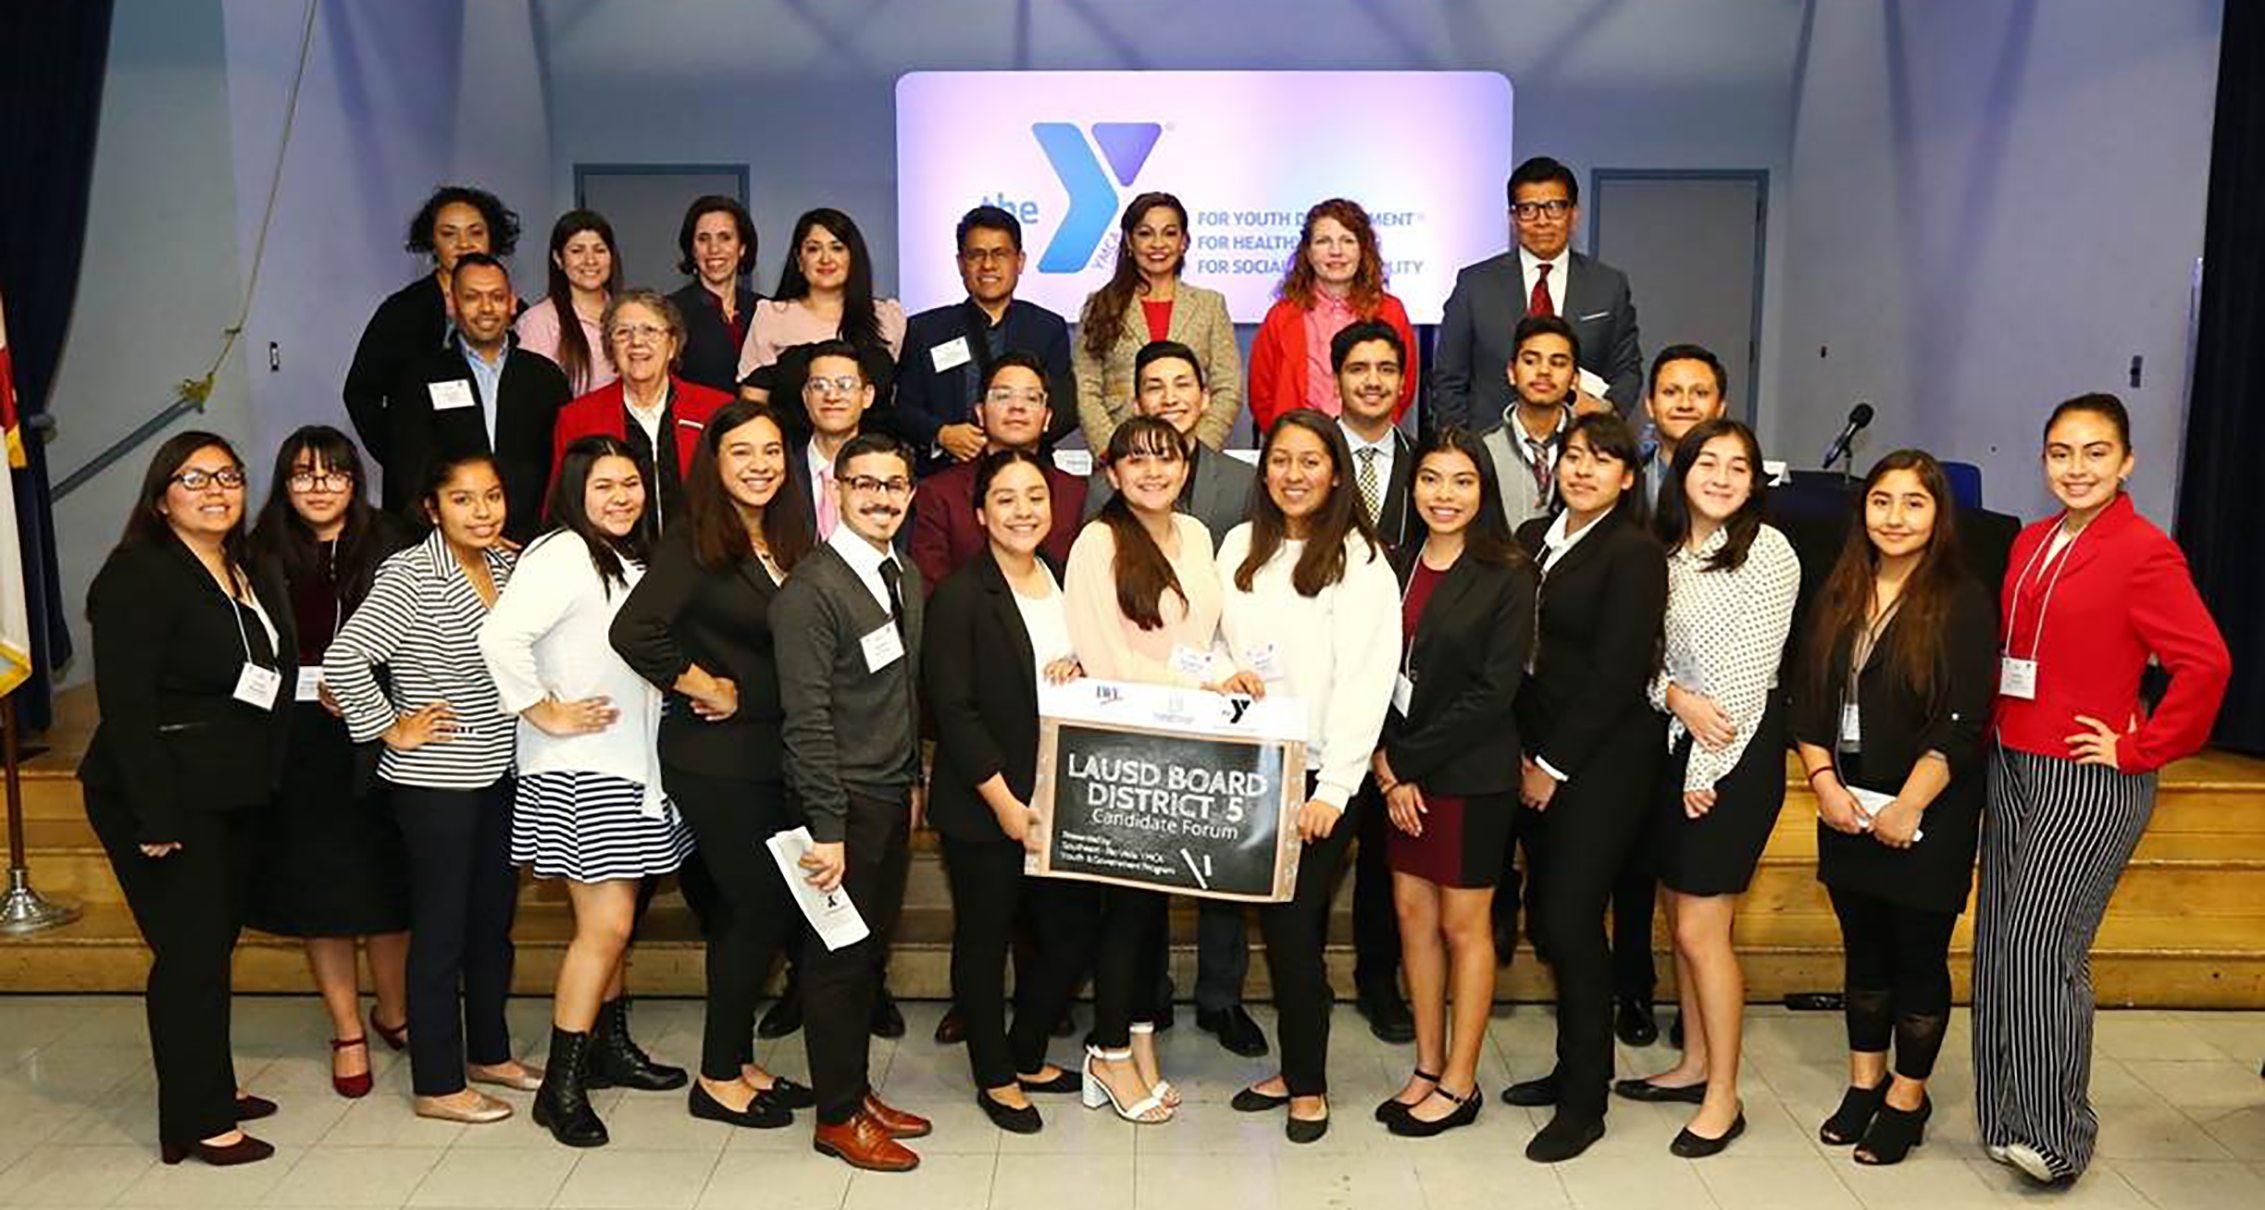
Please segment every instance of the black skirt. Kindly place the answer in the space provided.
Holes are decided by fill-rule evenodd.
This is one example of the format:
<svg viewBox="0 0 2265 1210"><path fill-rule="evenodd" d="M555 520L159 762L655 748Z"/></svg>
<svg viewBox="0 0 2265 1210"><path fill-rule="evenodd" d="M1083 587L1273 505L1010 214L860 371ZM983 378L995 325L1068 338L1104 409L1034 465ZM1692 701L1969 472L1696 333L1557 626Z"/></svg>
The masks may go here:
<svg viewBox="0 0 2265 1210"><path fill-rule="evenodd" d="M1782 695L1773 690L1767 708L1733 769L1715 783L1716 803L1708 813L1694 820L1684 813L1683 784L1693 740L1686 734L1663 767L1652 829L1653 852L1661 884L1688 895L1738 894L1747 889L1783 805L1786 789L1786 749Z"/></svg>
<svg viewBox="0 0 2265 1210"><path fill-rule="evenodd" d="M264 815L246 924L266 932L299 937L360 936L401 931L408 927L408 895L402 839L379 788L361 796L355 793L354 750L343 723L316 703L295 704L290 754L279 789Z"/></svg>
<svg viewBox="0 0 2265 1210"><path fill-rule="evenodd" d="M1953 781L1929 806L1922 816L1922 839L1907 849L1892 849L1867 834L1848 835L1817 822L1818 879L1837 892L1865 894L1900 906L1936 912L1963 913L1973 885L1986 778L1977 770ZM1900 791L1908 766L1897 776L1873 776L1864 769L1860 756L1842 753L1838 762L1843 783L1891 794Z"/></svg>

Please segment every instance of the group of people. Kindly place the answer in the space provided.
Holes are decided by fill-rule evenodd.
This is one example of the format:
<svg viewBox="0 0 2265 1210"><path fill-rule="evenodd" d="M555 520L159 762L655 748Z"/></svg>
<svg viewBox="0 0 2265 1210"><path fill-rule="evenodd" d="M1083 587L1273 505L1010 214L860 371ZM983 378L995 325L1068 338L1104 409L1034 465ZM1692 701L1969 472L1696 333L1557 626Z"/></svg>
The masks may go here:
<svg viewBox="0 0 2265 1210"><path fill-rule="evenodd" d="M1041 688L1084 676L1302 703L1307 757L1295 893L1256 910L1275 1000L1280 1069L1232 1098L1310 1143L1331 1127L1326 916L1340 878L1354 878L1358 1005L1378 1034L1415 1042L1411 1075L1373 1114L1394 1135L1432 1136L1476 1122L1485 1022L1518 922L1555 978L1555 1060L1501 1098L1554 1111L1525 1154L1570 1160L1602 1137L1611 1097L1691 1105L1675 1155L1717 1154L1745 1129L1737 1087L1743 990L1732 920L1782 808L1793 750L1818 802L1819 864L1845 943L1849 1090L1819 1134L1886 1165L1923 1140L1950 997L1948 944L1981 854L1974 983L1978 1120L1991 1153L2043 1182L2072 1180L2090 1159L2088 948L2153 801L2153 770L2201 745L2225 684L2227 653L2173 543L2131 509L2129 422L2112 395L2072 398L2045 425L2042 466L2061 510L2023 531L1997 596L1967 572L1943 467L1921 450L1891 452L1866 475L1822 591L1802 601L1800 557L1774 524L1756 435L1727 414L1728 374L1709 350L1672 344L1641 366L1624 278L1564 248L1575 214L1572 174L1536 159L1510 178L1516 249L1464 272L1440 333L1425 435L1405 434L1418 352L1357 205L1316 205L1252 357L1256 466L1219 448L1242 409L1234 336L1217 295L1178 280L1187 216L1168 194L1126 208L1115 277L1088 302L1079 329L1013 296L1021 229L1003 210L973 210L956 233L967 301L912 317L874 294L862 237L838 211L803 215L774 301L745 290L754 225L736 202L704 197L685 217L678 293L623 288L603 218L575 211L553 233L551 291L522 317L505 267L517 219L480 190L441 189L410 229L436 270L381 306L355 357L347 408L378 473L340 430L310 425L283 443L257 524L246 525L247 464L222 437L182 432L153 457L124 536L88 593L102 721L81 772L90 814L154 955L148 1001L165 1159L241 1164L272 1151L238 1126L275 1108L236 1085L228 1045L229 954L243 925L304 937L332 1024L336 1092L369 1093L368 1033L410 1052L415 1113L469 1123L512 1113L476 1084L531 1091L535 1119L571 1147L607 1141L591 1088L685 1089L691 1116L764 1129L813 1110L815 1148L864 1169L910 1170L930 1123L874 1094L867 1036L904 1030L885 979L915 828L939 832L954 905L948 1038L965 1042L979 1106L1001 1131L1042 1130L1035 1095L1068 1094L1143 1126L1170 1121L1181 1103L1154 1046L1171 1013L1162 892L1030 876ZM706 1016L697 1075L658 1062L632 1039L623 971L655 879L677 873L706 938ZM505 1020L519 866L565 883L575 915L542 1066L518 1060ZM1656 878L1673 938L1681 1060L1615 1082L1616 963L1648 938ZM1199 916L1197 1022L1239 1054L1271 1050L1242 1005L1245 911L1206 901ZM836 949L806 928L765 842L807 827L800 877L857 905L870 935ZM753 1062L757 1004L783 949L811 1086ZM1049 1054L1078 987L1092 980L1092 1025L1074 1067ZM1072 476L1046 450L1080 426L1099 466ZM365 941L377 1003L363 1027L355 940ZM2159 701L2139 693L2151 660L2170 674Z"/></svg>

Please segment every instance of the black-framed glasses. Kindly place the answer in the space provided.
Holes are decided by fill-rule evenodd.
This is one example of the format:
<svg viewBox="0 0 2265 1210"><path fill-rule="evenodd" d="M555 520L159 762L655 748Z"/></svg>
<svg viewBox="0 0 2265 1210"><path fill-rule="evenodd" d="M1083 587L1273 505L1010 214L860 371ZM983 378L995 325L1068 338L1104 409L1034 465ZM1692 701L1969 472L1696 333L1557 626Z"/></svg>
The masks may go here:
<svg viewBox="0 0 2265 1210"><path fill-rule="evenodd" d="M805 395L823 396L851 396L863 389L866 383L857 376L844 375L832 378L822 378L814 377L807 380L802 388Z"/></svg>
<svg viewBox="0 0 2265 1210"><path fill-rule="evenodd" d="M907 496L914 489L911 479L900 476L884 479L866 475L849 476L841 481L855 494L884 494L894 497Z"/></svg>
<svg viewBox="0 0 2265 1210"><path fill-rule="evenodd" d="M1523 221L1531 221L1545 215L1553 219L1563 217L1574 208L1575 203L1565 199L1551 199L1543 201L1514 203L1511 208L1516 217Z"/></svg>
<svg viewBox="0 0 2265 1210"><path fill-rule="evenodd" d="M215 484L226 490L237 490L245 487L246 477L240 469L231 468L217 471L194 469L174 475L169 480L192 492L200 492Z"/></svg>
<svg viewBox="0 0 2265 1210"><path fill-rule="evenodd" d="M343 491L353 486L353 476L346 471L333 470L320 473L305 471L294 472L287 481L291 490L301 492L317 490L332 491Z"/></svg>

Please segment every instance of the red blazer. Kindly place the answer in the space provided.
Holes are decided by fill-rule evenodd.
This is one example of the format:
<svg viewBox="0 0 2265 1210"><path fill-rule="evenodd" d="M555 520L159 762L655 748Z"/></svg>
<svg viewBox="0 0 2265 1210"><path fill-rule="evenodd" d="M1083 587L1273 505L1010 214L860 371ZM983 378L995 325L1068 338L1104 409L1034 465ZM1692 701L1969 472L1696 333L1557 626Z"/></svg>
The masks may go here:
<svg viewBox="0 0 2265 1210"><path fill-rule="evenodd" d="M626 438L626 420L623 383L618 380L571 401L559 412L555 423L550 481L555 482L567 445L584 436L603 435ZM679 475L688 478L695 451L709 418L732 399L727 393L686 381L672 374L669 379Z"/></svg>
<svg viewBox="0 0 2265 1210"><path fill-rule="evenodd" d="M1249 401L1257 433L1262 438L1276 417L1287 411L1306 405L1308 364L1304 320L1307 310L1284 298L1270 307L1253 342L1250 365ZM1400 400L1393 417L1397 421L1415 398L1420 376L1418 347L1404 307L1396 297L1385 293L1376 316L1397 330L1406 351Z"/></svg>
<svg viewBox="0 0 2265 1210"><path fill-rule="evenodd" d="M2011 631L2005 649L2016 657L2037 659L2037 693L2032 701L1998 695L1994 721L2000 743L2019 751L2066 758L2079 713L2126 730L2116 749L2119 771L2144 773L2197 751L2208 738L2230 676L2230 655L2219 630L2195 588L2182 549L2136 512L2128 495L2121 495L2090 523L2055 561L2066 565L2056 578L2041 549L2048 545L2061 520L2058 515L2025 527L2014 544L2001 594L2001 614ZM2151 654L2171 674L2170 690L2151 716L2141 717L2138 683ZM2041 610L2044 614L2042 646L2037 646Z"/></svg>
<svg viewBox="0 0 2265 1210"><path fill-rule="evenodd" d="M964 562L984 549L987 539L975 516L974 483L978 462L956 463L919 481L914 510L910 554L930 592ZM1058 567L1064 566L1083 516L1086 480L1063 473L1049 462L1046 468L1053 522L1040 550Z"/></svg>

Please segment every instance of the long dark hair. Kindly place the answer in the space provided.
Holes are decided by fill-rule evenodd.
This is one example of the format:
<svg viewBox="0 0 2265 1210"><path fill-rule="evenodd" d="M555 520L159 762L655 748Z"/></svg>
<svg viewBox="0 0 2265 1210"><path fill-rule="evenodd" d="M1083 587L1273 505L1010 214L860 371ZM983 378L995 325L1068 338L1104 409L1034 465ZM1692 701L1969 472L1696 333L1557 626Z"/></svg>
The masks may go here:
<svg viewBox="0 0 2265 1210"><path fill-rule="evenodd" d="M1480 482L1480 498L1476 513L1464 532L1464 554L1486 564L1534 568L1530 554L1517 542L1503 511L1500 485L1491 459L1479 438L1458 425L1449 424L1429 436L1415 450L1411 483L1427 458L1435 454L1459 454L1472 464ZM1420 547L1422 538L1412 539Z"/></svg>
<svg viewBox="0 0 2265 1210"><path fill-rule="evenodd" d="M614 585L627 590L624 560L643 564L647 558L640 525L632 525L628 534L616 538L600 529L587 511L586 486L597 462L608 456L627 459L633 468L639 463L625 440L597 433L579 438L566 446L545 507L554 527L543 539L563 531L581 537L600 579L602 590L609 599ZM656 485L647 484L646 509L654 508Z"/></svg>
<svg viewBox="0 0 2265 1210"><path fill-rule="evenodd" d="M1142 630L1156 630L1164 624L1160 605L1166 591L1178 595L1185 606L1189 598L1168 558L1130 507L1123 489L1117 490L1093 519L1109 528L1115 545L1111 568L1120 612ZM1156 417L1135 415L1113 431L1106 453L1106 464L1114 466L1137 453L1174 456L1186 463L1189 449L1178 431L1168 422Z"/></svg>
<svg viewBox="0 0 2265 1210"><path fill-rule="evenodd" d="M129 515L118 546L123 547L178 540L166 515L160 511L178 468L199 450L210 447L222 450L240 473L245 467L242 459L228 439L205 430L186 430L168 439L155 451L143 477L133 511ZM241 572L252 564L246 524L241 513L236 524L223 538L222 551L224 561L231 573Z"/></svg>
<svg viewBox="0 0 2265 1210"><path fill-rule="evenodd" d="M1917 449L1901 449L1882 457L1867 474L1840 552L1822 588L1808 625L1807 685L1815 700L1829 700L1846 668L1834 666L1844 640L1867 626L1875 589L1878 554L1865 524L1866 502L1881 480L1892 471L1911 471L1934 503L1934 524L1928 543L1904 584L1896 614L1897 641L1888 653L1896 679L1933 705L1944 682L1945 638L1955 597L1966 576L1955 517L1956 509L1947 478L1935 457Z"/></svg>
<svg viewBox="0 0 2265 1210"><path fill-rule="evenodd" d="M852 262L844 284L843 310L839 331L840 337L866 349L883 344L874 291L872 268L865 240L851 217L836 209L821 207L807 211L797 219L787 245L785 263L778 280L776 300L797 301L807 297L811 287L799 264L799 249L812 227L822 227L846 245Z"/></svg>
<svg viewBox="0 0 2265 1210"><path fill-rule="evenodd" d="M1357 534L1366 542L1371 559L1377 556L1381 543L1357 499L1357 491L1343 481L1351 466L1351 451L1336 421L1315 410L1299 408L1283 413L1270 428L1258 455L1262 481L1269 456L1284 434L1293 428L1306 430L1323 442L1331 461L1329 494L1309 523L1305 546L1292 573L1292 584L1300 596L1313 597L1345 576L1347 559L1345 551L1347 536ZM1233 576L1239 591L1250 592L1256 572L1272 558L1288 537L1288 520L1263 483L1253 492L1250 510L1251 535L1249 550Z"/></svg>
<svg viewBox="0 0 2265 1210"><path fill-rule="evenodd" d="M1655 533L1669 553L1678 550L1692 533L1691 511L1686 489L1687 476L1707 443L1720 436L1731 435L1741 443L1750 468L1751 488L1745 503L1723 524L1728 536L1724 546L1708 559L1703 571L1733 571L1742 566L1765 517L1767 485L1758 440L1750 428L1736 419L1717 417L1694 426L1677 445L1657 503Z"/></svg>
<svg viewBox="0 0 2265 1210"><path fill-rule="evenodd" d="M558 363L577 395L587 390L595 367L601 360L610 365L610 350L592 350L574 308L571 282L558 262L569 240L585 232L595 232L606 245L612 263L605 287L609 299L620 290L623 279L622 262L610 223L600 214L590 209L573 209L560 216L551 229L546 297L555 309L559 325Z"/></svg>
<svg viewBox="0 0 2265 1210"><path fill-rule="evenodd" d="M277 452L268 496L250 533L250 546L255 558L280 569L290 584L303 584L329 576L342 611L350 612L367 593L378 566L392 551L377 512L366 500L367 473L356 446L343 432L329 425L307 425L288 435ZM352 480L340 532L326 570L319 540L289 498L288 483L301 456L308 456L310 469L347 473Z"/></svg>
<svg viewBox="0 0 2265 1210"><path fill-rule="evenodd" d="M1079 321L1086 353L1104 359L1125 330L1125 312L1136 295L1147 289L1132 249L1132 234L1150 209L1166 206L1177 215L1184 234L1188 231L1187 210L1177 197L1168 192L1152 191L1139 194L1128 204L1120 219L1120 236L1110 280L1088 297ZM1185 266L1185 252L1173 269L1176 277Z"/></svg>
<svg viewBox="0 0 2265 1210"><path fill-rule="evenodd" d="M782 447L787 443L789 430L778 409L770 404L735 399L710 416L695 448L693 462L684 482L694 561L707 573L721 573L753 554L753 546L733 500L720 478L719 449L726 436L754 420L767 420L780 432ZM766 546L782 573L788 571L814 547L806 480L789 458L778 491L763 509L761 528Z"/></svg>
<svg viewBox="0 0 2265 1210"><path fill-rule="evenodd" d="M1615 412L1605 411L1576 416L1568 428L1558 456L1576 435L1583 437L1592 452L1617 460L1626 472L1636 473L1640 464L1639 445L1632 429ZM1640 486L1640 481L1622 493L1611 513L1642 529L1648 525L1649 509Z"/></svg>

